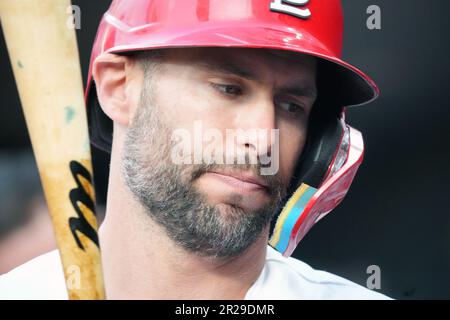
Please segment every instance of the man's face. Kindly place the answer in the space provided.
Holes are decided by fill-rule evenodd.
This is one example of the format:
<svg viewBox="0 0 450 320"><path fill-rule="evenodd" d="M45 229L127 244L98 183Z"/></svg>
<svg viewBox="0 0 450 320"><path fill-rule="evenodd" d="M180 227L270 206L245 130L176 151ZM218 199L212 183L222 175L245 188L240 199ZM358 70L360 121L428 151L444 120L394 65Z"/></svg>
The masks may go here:
<svg viewBox="0 0 450 320"><path fill-rule="evenodd" d="M314 58L265 50L243 49L204 48L200 49L177 49L167 50L155 70L145 76L140 106L136 110L127 134L123 157L125 178L130 189L149 212L150 217L164 227L170 238L184 248L204 256L229 257L240 254L262 234L281 205L306 139L308 118L316 96L316 63ZM264 166L272 166L271 174L262 174ZM245 154L246 163L239 163L238 154ZM204 154L206 150L215 157L206 161ZM185 134L178 140L177 131ZM174 153L183 161L175 161ZM179 150L186 151L179 156Z"/></svg>

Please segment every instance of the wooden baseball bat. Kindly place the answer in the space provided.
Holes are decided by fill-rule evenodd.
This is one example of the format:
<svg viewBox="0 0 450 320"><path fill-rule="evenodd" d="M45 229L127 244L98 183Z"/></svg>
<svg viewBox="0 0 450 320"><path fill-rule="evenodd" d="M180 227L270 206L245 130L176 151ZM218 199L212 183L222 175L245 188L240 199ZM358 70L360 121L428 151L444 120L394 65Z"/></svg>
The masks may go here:
<svg viewBox="0 0 450 320"><path fill-rule="evenodd" d="M46 199L50 212L64 271L69 299L105 299L95 209L95 200L89 138L81 72L75 31L68 22L72 19L69 0L0 0L0 18L32 145Z"/></svg>

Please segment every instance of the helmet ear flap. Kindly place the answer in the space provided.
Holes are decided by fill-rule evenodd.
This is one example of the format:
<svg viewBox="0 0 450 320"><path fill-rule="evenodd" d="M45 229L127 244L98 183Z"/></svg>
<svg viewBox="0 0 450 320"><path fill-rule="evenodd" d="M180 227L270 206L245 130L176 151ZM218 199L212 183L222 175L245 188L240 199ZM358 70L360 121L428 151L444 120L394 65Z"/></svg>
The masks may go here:
<svg viewBox="0 0 450 320"><path fill-rule="evenodd" d="M290 185L289 192L292 193L303 183L305 183L317 189L324 182L328 174L330 166L338 150L344 133L344 129L341 118L342 109L338 108L334 108L327 104L319 97L310 114L307 139L303 152L296 166L295 173Z"/></svg>
<svg viewBox="0 0 450 320"><path fill-rule="evenodd" d="M296 167L295 174L290 184L288 191L288 198L284 199L284 207L275 215L270 228L271 236L269 244L285 256L290 256L298 243L298 233L294 232L295 226L300 222L304 231L309 229L316 222L309 217L309 210L305 209L315 202L314 198L316 193L328 178L341 145L345 130L343 121L332 112L324 110L323 106L315 105L310 115L307 141L301 157Z"/></svg>
<svg viewBox="0 0 450 320"><path fill-rule="evenodd" d="M287 192L287 196L283 201L285 204L291 196L303 183L315 189L319 188L321 184L325 181L330 171L331 164L339 148L344 132L340 118L337 111L324 110L323 105L318 99L310 114L308 131L306 143L303 151L297 164ZM270 233L273 234L276 223L280 215L282 209L281 207L272 220L270 229Z"/></svg>
<svg viewBox="0 0 450 320"><path fill-rule="evenodd" d="M318 112L311 115L310 121L311 121L309 129L306 147L302 155L302 158L297 167L296 173L297 181L296 186L305 183L317 189L323 183L327 176L329 169L338 149L344 133L344 129L341 121L338 117L326 115L322 115Z"/></svg>
<svg viewBox="0 0 450 320"><path fill-rule="evenodd" d="M111 152L112 140L113 125L112 121L103 111L101 107L97 98L95 83L92 81L90 89L88 93L87 99L88 104L93 106L87 110L88 125L90 137L92 144L103 151L109 153Z"/></svg>

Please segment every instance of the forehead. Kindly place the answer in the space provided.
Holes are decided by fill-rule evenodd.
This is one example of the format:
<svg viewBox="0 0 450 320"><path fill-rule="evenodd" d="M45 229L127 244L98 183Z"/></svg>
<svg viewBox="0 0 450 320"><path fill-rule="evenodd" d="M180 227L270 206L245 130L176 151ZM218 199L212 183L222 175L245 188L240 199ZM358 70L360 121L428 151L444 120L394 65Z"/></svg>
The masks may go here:
<svg viewBox="0 0 450 320"><path fill-rule="evenodd" d="M167 53L168 60L183 62L189 62L189 64L207 65L208 66L220 65L239 66L241 70L253 70L283 73L284 75L299 74L306 76L311 75L315 75L316 65L316 58L303 54L286 51L267 49L235 48L181 48L179 49L169 49Z"/></svg>

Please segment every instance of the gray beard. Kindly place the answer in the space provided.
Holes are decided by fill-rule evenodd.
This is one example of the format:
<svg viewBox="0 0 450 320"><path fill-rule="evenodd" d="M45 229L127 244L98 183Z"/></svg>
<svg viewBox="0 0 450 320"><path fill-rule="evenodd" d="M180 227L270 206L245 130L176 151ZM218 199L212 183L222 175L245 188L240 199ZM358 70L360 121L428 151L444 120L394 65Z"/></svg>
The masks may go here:
<svg viewBox="0 0 450 320"><path fill-rule="evenodd" d="M168 237L183 249L204 257L219 258L228 258L240 255L259 238L279 209L286 191L278 176L260 176L269 183L270 204L256 211L246 212L238 206L228 204L208 205L205 196L198 192L193 185L194 181L209 169L216 168L224 169L227 165L211 165L204 164L186 165L176 165L171 161L170 154L173 144L171 140L171 129L161 120L162 114L158 112L158 106L143 93L140 106L126 136L122 160L123 164L122 169L126 183L134 196L141 204L150 218L161 226L166 232ZM251 169L259 173L260 165L228 165L232 169Z"/></svg>

